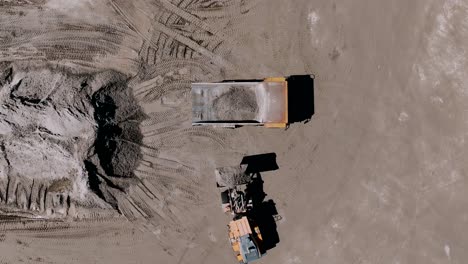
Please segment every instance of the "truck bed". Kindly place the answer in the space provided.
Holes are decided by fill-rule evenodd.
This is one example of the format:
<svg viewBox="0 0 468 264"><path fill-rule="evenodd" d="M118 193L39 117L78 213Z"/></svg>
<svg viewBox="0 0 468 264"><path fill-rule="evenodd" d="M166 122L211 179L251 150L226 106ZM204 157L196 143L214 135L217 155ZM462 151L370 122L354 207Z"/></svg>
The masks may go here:
<svg viewBox="0 0 468 264"><path fill-rule="evenodd" d="M248 125L287 124L287 83L284 81L265 81L263 82L235 82L213 83L193 83L191 92L192 96L192 125L212 125L217 126Z"/></svg>

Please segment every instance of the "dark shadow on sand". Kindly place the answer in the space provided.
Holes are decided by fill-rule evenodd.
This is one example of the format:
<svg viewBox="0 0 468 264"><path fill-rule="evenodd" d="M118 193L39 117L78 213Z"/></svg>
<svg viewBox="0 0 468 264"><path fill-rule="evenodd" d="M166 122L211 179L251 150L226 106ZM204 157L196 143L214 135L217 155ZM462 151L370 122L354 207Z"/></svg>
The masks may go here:
<svg viewBox="0 0 468 264"><path fill-rule="evenodd" d="M268 153L243 157L242 164L248 164L247 170L251 173L255 174L251 183L247 185L246 193L248 197L252 199L253 207L248 213L250 218L258 225L263 239L260 247L262 254L263 254L275 247L280 241L277 229L276 221L280 218L277 211L275 202L271 199L265 200L267 195L264 190L263 186L264 182L260 173L260 172L276 170L279 168L276 162L276 153Z"/></svg>
<svg viewBox="0 0 468 264"><path fill-rule="evenodd" d="M243 164L247 164L247 173L258 173L267 171L271 171L279 169L279 168L276 162L276 154L274 153L267 153L265 154L261 154L248 156L244 156L241 162L241 166Z"/></svg>
<svg viewBox="0 0 468 264"><path fill-rule="evenodd" d="M313 76L309 75L293 75L287 78L288 84L288 113L289 123L303 122L307 123L312 117L315 113L314 96L314 81Z"/></svg>

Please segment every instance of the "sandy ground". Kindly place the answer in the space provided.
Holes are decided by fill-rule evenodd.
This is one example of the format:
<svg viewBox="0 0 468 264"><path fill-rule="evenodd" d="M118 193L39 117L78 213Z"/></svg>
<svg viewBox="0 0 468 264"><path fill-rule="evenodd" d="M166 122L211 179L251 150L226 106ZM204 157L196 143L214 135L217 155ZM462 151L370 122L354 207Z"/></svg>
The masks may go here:
<svg viewBox="0 0 468 264"><path fill-rule="evenodd" d="M0 224L0 263L236 263L226 237L227 216L222 214L214 181L214 167L238 165L244 155L275 152L279 170L262 173L265 192L274 201L281 219L276 223L280 242L256 263L465 263L468 258L468 238L464 231L468 218L467 172L468 90L466 46L468 42L468 2L463 0L429 1L305 1L258 0L206 1L75 1L71 4L52 0L42 1L0 2L1 60L54 64L76 73L91 73L110 69L129 75L129 85L148 118L140 124L142 135L142 159L134 174L138 181L124 194L116 195L124 216L109 218L98 216L85 220L68 218L62 222L27 222L7 221ZM310 122L292 124L288 130L247 127L229 130L190 127L189 82L242 78L251 79L292 74L315 74L315 114Z"/></svg>

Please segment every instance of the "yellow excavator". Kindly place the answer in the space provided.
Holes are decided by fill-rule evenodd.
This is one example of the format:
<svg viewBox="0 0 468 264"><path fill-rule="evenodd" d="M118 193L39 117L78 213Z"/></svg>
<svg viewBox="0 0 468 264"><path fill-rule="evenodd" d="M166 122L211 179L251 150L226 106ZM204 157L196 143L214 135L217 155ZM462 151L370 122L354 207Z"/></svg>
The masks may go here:
<svg viewBox="0 0 468 264"><path fill-rule="evenodd" d="M234 251L238 262L242 264L246 264L257 259L261 258L262 254L261 246L263 241L260 229L253 219L249 217L250 213L253 209L253 203L249 193L246 191L248 186L254 179L255 175L246 173L247 165L241 165L237 167L227 167L217 168L215 171L217 187L222 189L221 194L222 208L224 212L232 215L233 219L228 225L228 230L229 240Z"/></svg>
<svg viewBox="0 0 468 264"><path fill-rule="evenodd" d="M233 249L236 254L237 262L244 264L260 258L261 256L259 245L261 243L262 239L259 228L250 221L246 216L242 216L240 219L234 220L230 222L228 226L229 230L229 238Z"/></svg>

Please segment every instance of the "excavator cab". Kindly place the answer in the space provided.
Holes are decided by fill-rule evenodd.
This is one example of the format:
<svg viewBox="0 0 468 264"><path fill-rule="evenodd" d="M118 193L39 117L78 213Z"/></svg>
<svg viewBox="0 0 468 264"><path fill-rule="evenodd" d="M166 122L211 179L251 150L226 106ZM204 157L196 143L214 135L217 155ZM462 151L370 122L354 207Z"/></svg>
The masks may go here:
<svg viewBox="0 0 468 264"><path fill-rule="evenodd" d="M259 244L262 240L259 228L250 220L244 216L237 220L231 221L228 226L229 230L229 236L232 248L236 254L237 260L242 264L246 264L250 262L258 259L262 256ZM253 226L253 232L251 231Z"/></svg>

